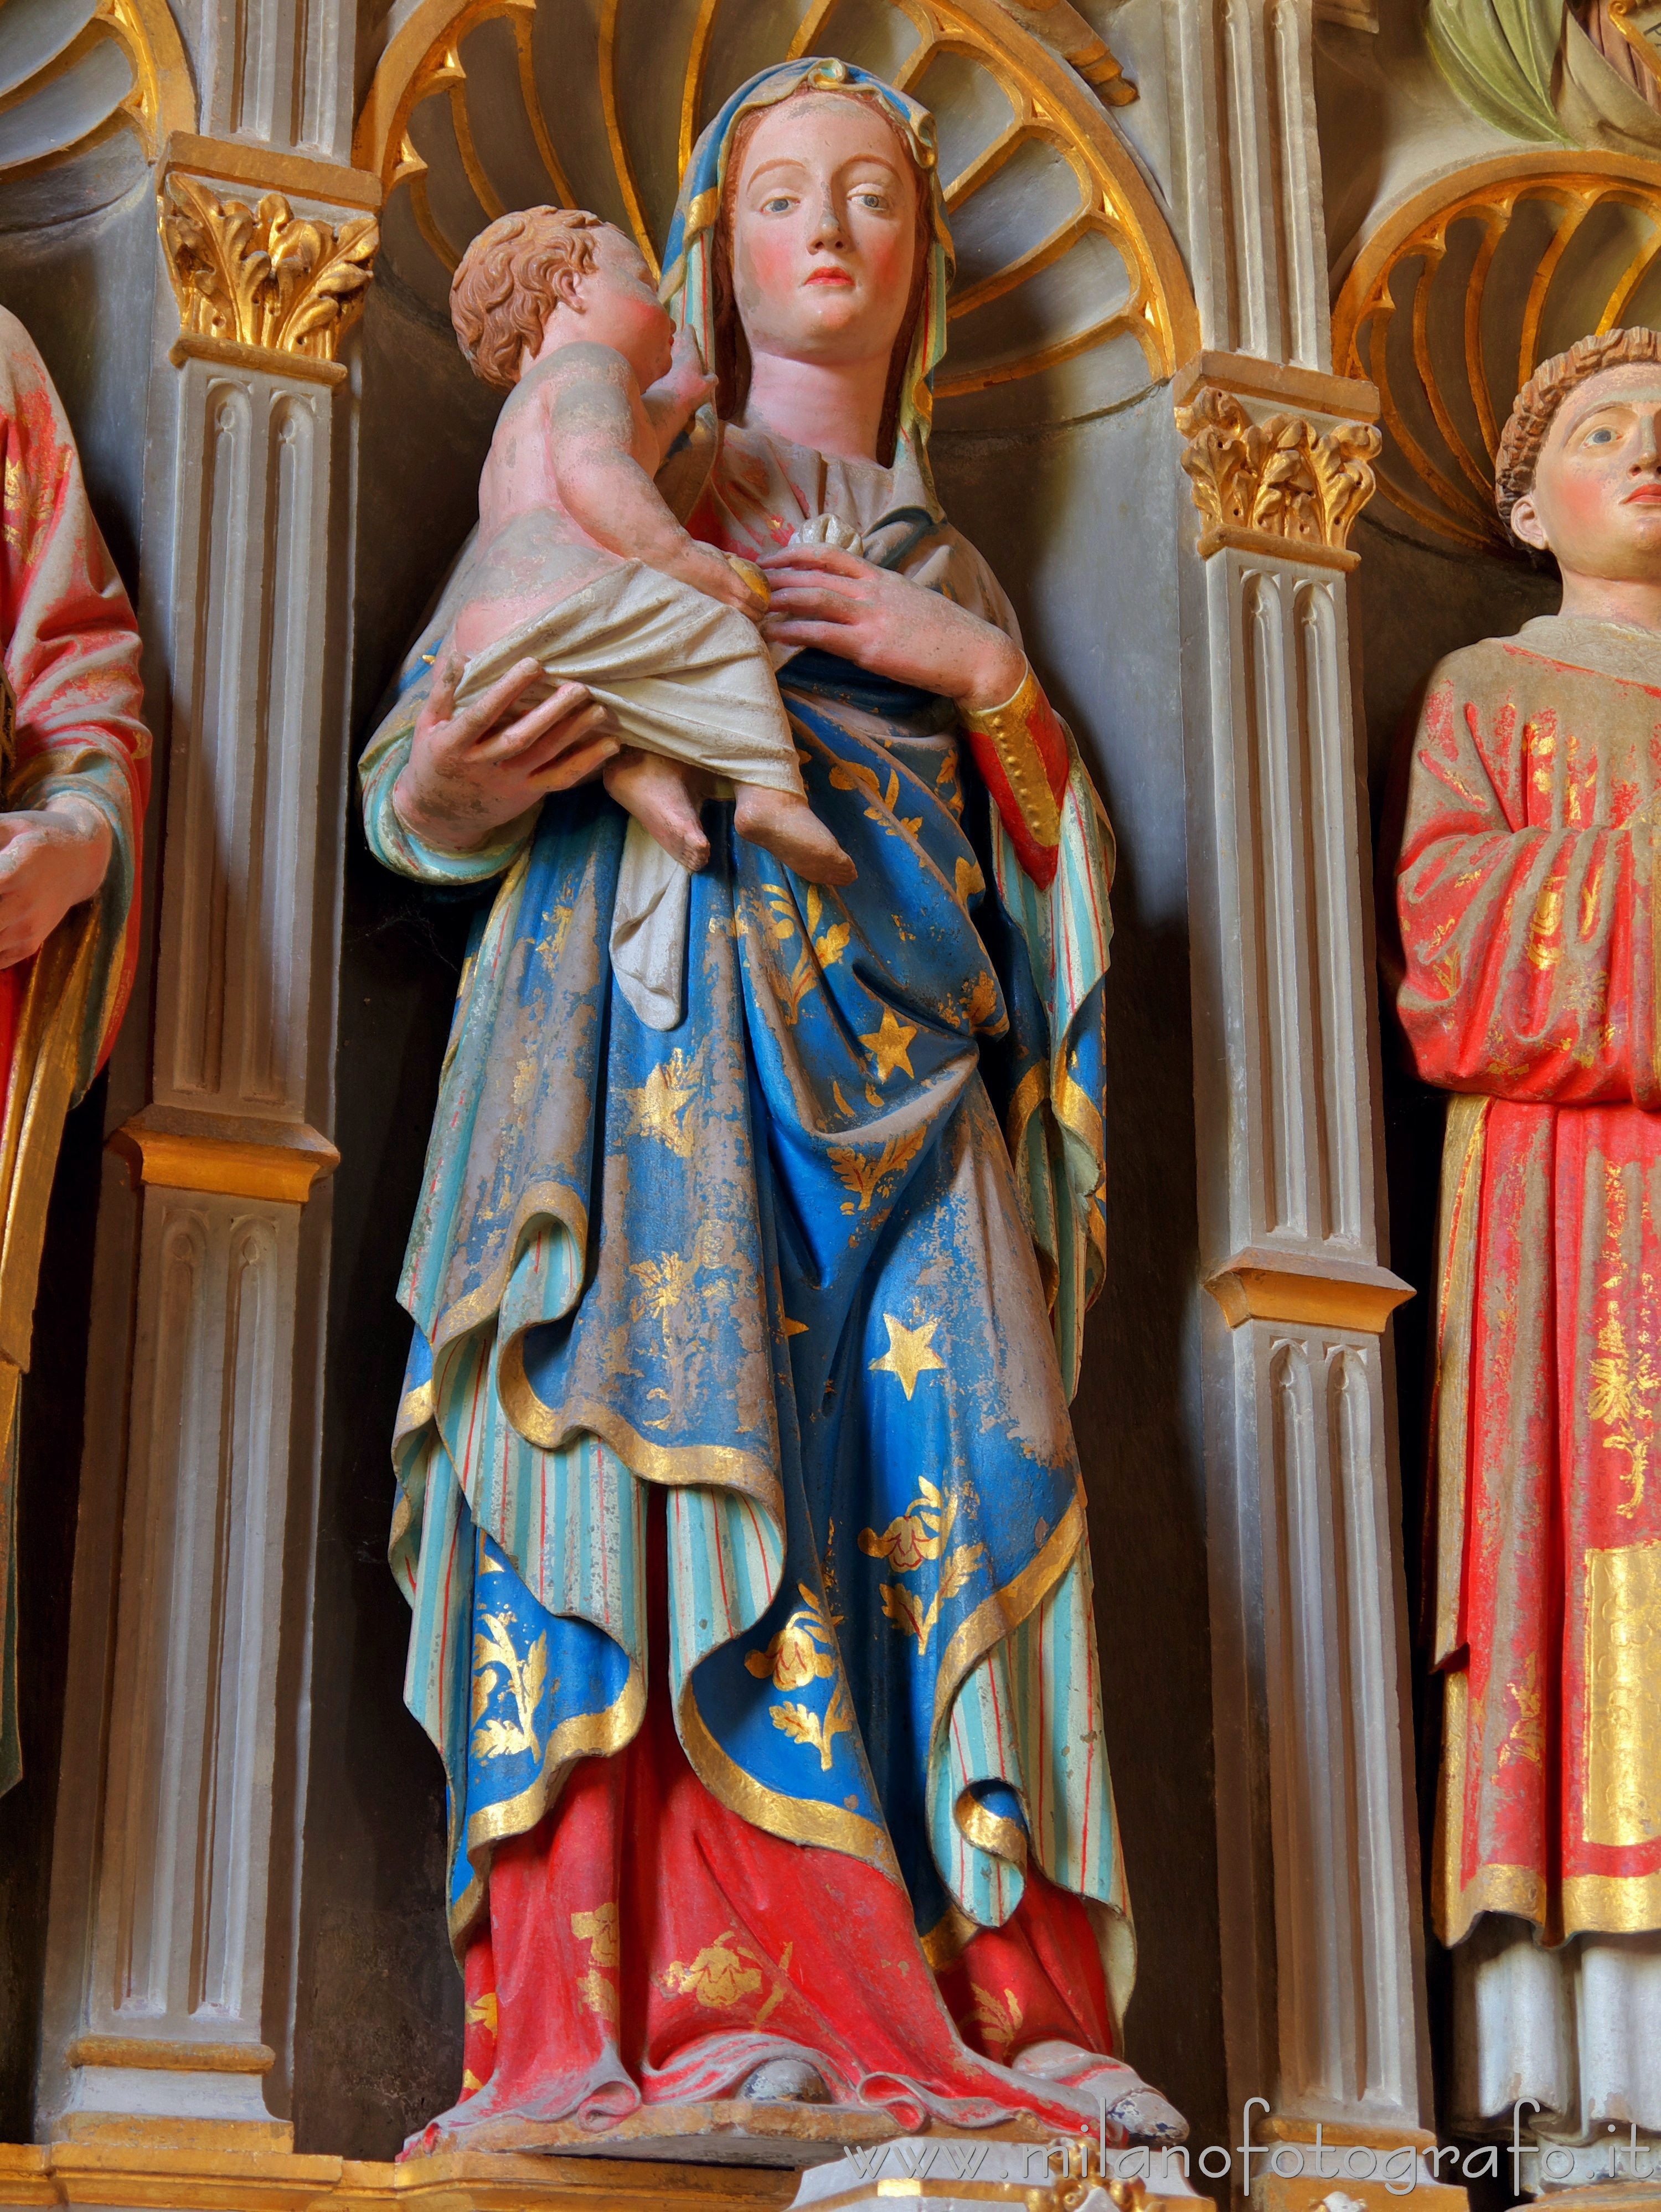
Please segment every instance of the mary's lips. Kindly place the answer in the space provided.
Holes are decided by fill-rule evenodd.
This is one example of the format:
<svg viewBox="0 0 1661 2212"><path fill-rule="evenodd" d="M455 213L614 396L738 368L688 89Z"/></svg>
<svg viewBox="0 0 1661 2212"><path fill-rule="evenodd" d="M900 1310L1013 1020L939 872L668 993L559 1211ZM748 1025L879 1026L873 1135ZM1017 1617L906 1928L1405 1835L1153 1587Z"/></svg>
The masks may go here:
<svg viewBox="0 0 1661 2212"><path fill-rule="evenodd" d="M1661 482L1652 482L1640 485L1627 495L1623 503L1661 503Z"/></svg>
<svg viewBox="0 0 1661 2212"><path fill-rule="evenodd" d="M844 271L836 269L824 269L814 272L806 282L809 284L830 284L852 286L853 278Z"/></svg>

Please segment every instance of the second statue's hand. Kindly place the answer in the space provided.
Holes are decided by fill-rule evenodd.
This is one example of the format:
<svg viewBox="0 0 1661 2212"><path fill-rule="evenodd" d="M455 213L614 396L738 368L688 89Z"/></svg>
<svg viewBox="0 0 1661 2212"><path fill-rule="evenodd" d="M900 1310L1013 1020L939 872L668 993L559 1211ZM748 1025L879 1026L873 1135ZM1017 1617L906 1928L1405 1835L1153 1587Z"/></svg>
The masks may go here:
<svg viewBox="0 0 1661 2212"><path fill-rule="evenodd" d="M869 672L953 699L966 712L1002 705L1020 688L1027 665L1020 648L1000 629L933 591L850 553L826 545L792 545L767 555L759 561L774 597L762 631L770 643L825 650L850 659Z"/></svg>

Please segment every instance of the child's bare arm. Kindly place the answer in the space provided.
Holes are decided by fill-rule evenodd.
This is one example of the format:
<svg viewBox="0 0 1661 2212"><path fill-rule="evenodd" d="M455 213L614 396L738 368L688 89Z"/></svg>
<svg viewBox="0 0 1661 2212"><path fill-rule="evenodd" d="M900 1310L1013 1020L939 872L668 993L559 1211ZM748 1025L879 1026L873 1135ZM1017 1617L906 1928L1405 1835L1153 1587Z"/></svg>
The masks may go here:
<svg viewBox="0 0 1661 2212"><path fill-rule="evenodd" d="M642 393L642 404L658 438L660 459L664 457L697 408L715 394L717 380L705 371L697 341L690 328L682 326L675 334L671 370Z"/></svg>
<svg viewBox="0 0 1661 2212"><path fill-rule="evenodd" d="M721 556L691 538L676 520L633 453L636 433L634 377L625 361L608 349L585 346L565 349L557 382L546 398L551 469L561 505L592 540L622 556L636 558L750 614L758 611L753 595Z"/></svg>

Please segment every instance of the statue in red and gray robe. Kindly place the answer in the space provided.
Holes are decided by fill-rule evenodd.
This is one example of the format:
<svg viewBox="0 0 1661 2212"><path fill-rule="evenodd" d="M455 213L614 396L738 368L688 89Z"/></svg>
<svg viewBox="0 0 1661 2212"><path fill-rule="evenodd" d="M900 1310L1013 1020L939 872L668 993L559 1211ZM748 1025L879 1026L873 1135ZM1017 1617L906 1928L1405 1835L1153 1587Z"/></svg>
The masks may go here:
<svg viewBox="0 0 1661 2212"><path fill-rule="evenodd" d="M1455 1951L1455 2122L1509 2135L1515 2101L1534 2099L1542 2182L1602 2179L1612 2136L1661 2132L1661 334L1644 329L1587 340L1544 365L1518 397L1499 452L1499 507L1518 539L1555 556L1564 580L1562 612L1449 656L1432 673L1413 745L1385 938L1396 1008L1418 1074L1451 1092L1442 1171L1434 1429L1433 1658L1445 1686L1433 1878L1436 1932Z"/></svg>
<svg viewBox="0 0 1661 2212"><path fill-rule="evenodd" d="M67 417L39 354L16 319L0 309L0 664L4 678L3 791L0 791L0 1065L4 1070L3 1123L0 1123L0 1793L21 1773L15 1693L17 1403L29 1345L45 1215L65 1111L91 1083L112 1046L131 985L137 954L141 832L149 779L149 738L141 718L140 644L130 602L92 515Z"/></svg>

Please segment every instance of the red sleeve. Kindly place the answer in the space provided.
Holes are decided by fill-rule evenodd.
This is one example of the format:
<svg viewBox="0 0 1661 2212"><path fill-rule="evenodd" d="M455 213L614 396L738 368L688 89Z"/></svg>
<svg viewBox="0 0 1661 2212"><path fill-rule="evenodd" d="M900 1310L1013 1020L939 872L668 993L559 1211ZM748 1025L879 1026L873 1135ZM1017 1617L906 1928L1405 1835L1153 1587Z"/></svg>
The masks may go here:
<svg viewBox="0 0 1661 2212"><path fill-rule="evenodd" d="M1658 830L1633 788L1603 777L1609 787L1599 799L1597 750L1548 708L1522 709L1516 696L1438 675L1427 696L1414 740L1394 895L1400 954L1395 977L1396 1007L1418 1074L1443 1087L1524 1101L1569 1103L1630 1099L1648 1108L1661 1105L1658 1079L1654 896ZM1621 688L1610 684L1611 714L1618 711Z"/></svg>

